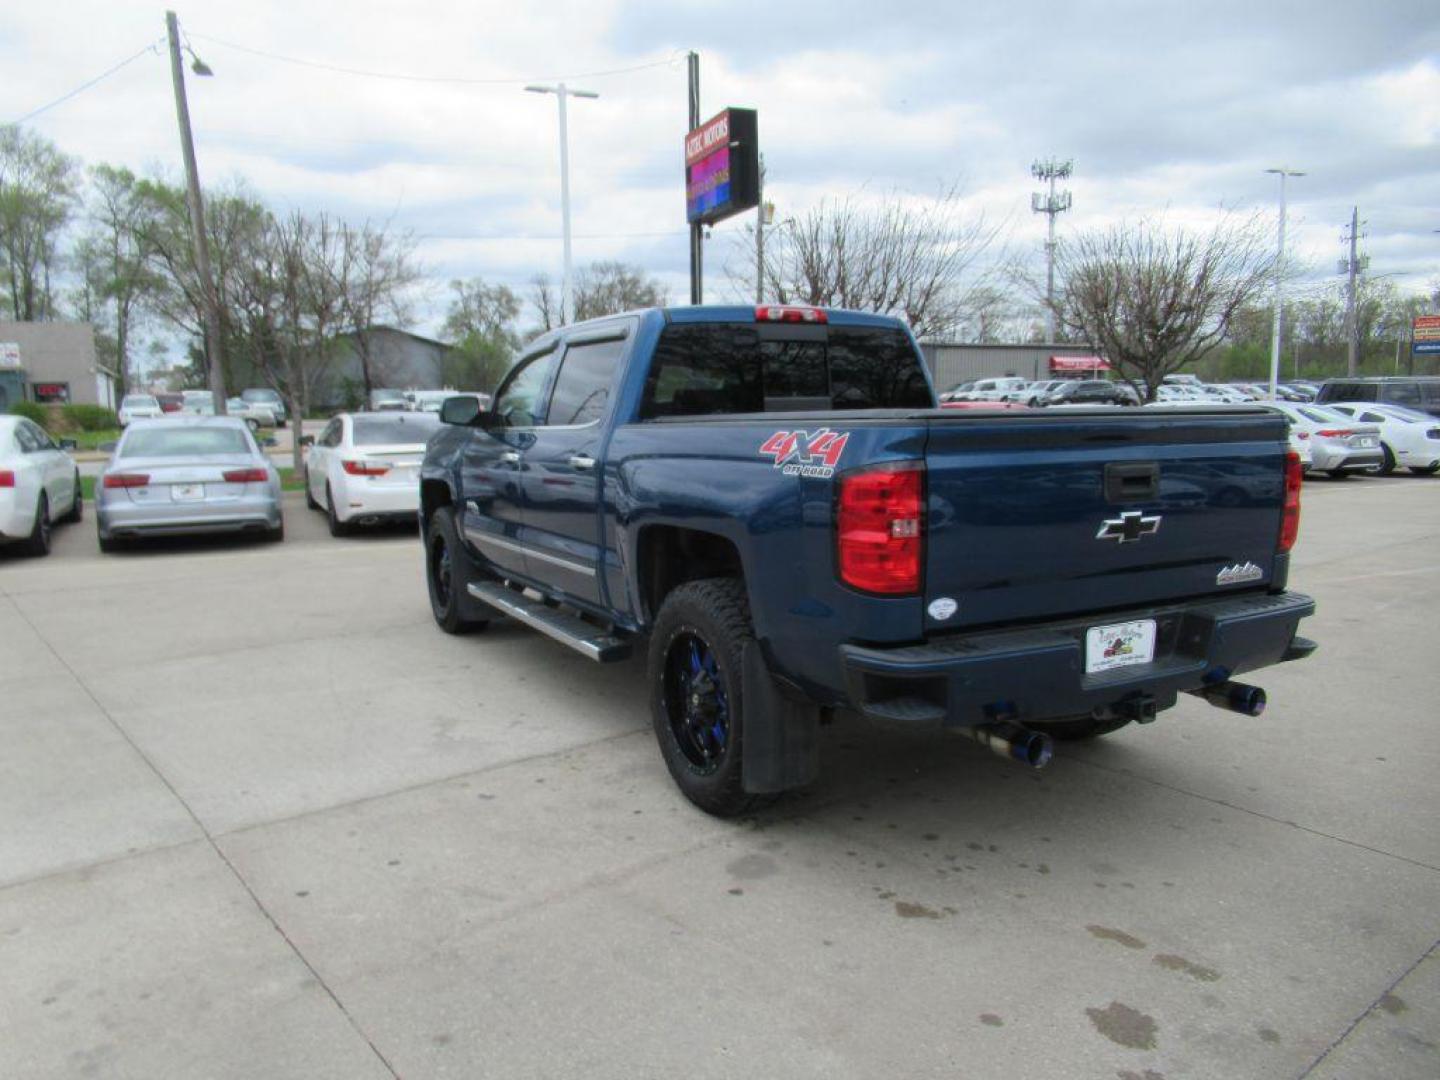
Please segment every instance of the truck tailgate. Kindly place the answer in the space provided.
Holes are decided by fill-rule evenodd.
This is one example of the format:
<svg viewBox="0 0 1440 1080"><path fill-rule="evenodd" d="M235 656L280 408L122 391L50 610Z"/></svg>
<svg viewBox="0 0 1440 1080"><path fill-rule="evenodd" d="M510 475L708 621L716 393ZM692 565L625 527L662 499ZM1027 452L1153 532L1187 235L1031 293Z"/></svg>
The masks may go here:
<svg viewBox="0 0 1440 1080"><path fill-rule="evenodd" d="M927 631L1045 618L1256 588L1273 581L1284 494L1285 429L1283 419L1265 410L1115 410L1089 412L938 416L930 420L926 446L927 538L925 589Z"/></svg>

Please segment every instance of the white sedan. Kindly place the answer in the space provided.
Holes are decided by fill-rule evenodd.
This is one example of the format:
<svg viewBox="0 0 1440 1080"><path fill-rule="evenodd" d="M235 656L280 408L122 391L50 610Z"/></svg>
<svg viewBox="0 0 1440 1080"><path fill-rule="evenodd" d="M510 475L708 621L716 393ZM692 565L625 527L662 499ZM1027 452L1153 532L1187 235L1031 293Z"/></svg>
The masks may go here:
<svg viewBox="0 0 1440 1080"><path fill-rule="evenodd" d="M313 509L326 510L332 535L342 536L356 525L369 525L383 521L414 520L419 510L419 472L428 438L440 429L439 417L434 413L388 411L384 412L341 414L333 418L310 447L305 467L306 502Z"/></svg>
<svg viewBox="0 0 1440 1080"><path fill-rule="evenodd" d="M1399 465L1409 468L1411 472L1421 475L1432 475L1440 471L1440 419L1426 413L1401 406L1386 404L1327 403L1326 408L1363 423L1379 426L1383 457L1380 472L1388 476Z"/></svg>
<svg viewBox="0 0 1440 1080"><path fill-rule="evenodd" d="M43 429L26 418L0 414L0 544L16 544L27 554L39 556L49 553L52 523L56 521L80 521L83 510L79 471L72 458L58 446Z"/></svg>
<svg viewBox="0 0 1440 1080"><path fill-rule="evenodd" d="M118 417L121 428L128 426L133 420L142 419L162 418L164 414L157 398L150 394L125 394L118 411Z"/></svg>

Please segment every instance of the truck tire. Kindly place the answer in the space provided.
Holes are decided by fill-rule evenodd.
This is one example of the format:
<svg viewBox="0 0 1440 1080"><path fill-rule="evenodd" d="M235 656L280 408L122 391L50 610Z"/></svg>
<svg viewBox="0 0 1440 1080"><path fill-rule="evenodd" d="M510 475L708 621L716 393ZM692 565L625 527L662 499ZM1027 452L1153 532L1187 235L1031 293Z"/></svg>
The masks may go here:
<svg viewBox="0 0 1440 1080"><path fill-rule="evenodd" d="M744 701L742 694L742 652L754 635L743 581L732 578L712 578L688 582L671 591L661 606L650 639L647 668L653 725L664 761L681 792L700 809L719 817L738 816L764 799L745 792L743 782Z"/></svg>
<svg viewBox="0 0 1440 1080"><path fill-rule="evenodd" d="M37 502L34 525L31 534L19 546L23 554L33 557L42 557L49 554L51 543L51 525L48 502L48 497L42 492Z"/></svg>
<svg viewBox="0 0 1440 1080"><path fill-rule="evenodd" d="M463 617L460 597L473 575L472 562L460 543L451 506L442 506L434 510L424 525L422 536L424 543L427 587L434 619L439 627L447 633L456 635L480 631L489 621Z"/></svg>
<svg viewBox="0 0 1440 1080"><path fill-rule="evenodd" d="M1056 741L1075 741L1097 737L1112 733L1130 724L1131 720L1127 718L1113 717L1101 719L1090 716L1075 717L1035 722L1026 721L1025 726Z"/></svg>

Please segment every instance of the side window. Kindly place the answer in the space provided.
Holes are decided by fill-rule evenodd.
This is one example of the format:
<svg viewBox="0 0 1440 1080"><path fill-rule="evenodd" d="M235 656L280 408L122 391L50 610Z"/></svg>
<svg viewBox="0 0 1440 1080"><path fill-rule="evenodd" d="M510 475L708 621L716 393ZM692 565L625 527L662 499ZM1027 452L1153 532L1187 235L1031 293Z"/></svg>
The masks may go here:
<svg viewBox="0 0 1440 1080"><path fill-rule="evenodd" d="M1359 418L1362 422L1369 423L1381 424L1385 422L1386 418L1374 412L1363 412Z"/></svg>
<svg viewBox="0 0 1440 1080"><path fill-rule="evenodd" d="M1421 385L1424 400L1428 403L1436 404L1440 404L1440 381L1427 381Z"/></svg>
<svg viewBox="0 0 1440 1080"><path fill-rule="evenodd" d="M323 433L319 441L320 445L331 448L339 445L341 439L342 423L339 419L332 419Z"/></svg>
<svg viewBox="0 0 1440 1080"><path fill-rule="evenodd" d="M45 430L33 424L31 426L32 435L36 440L38 448L44 450L57 450L58 447Z"/></svg>
<svg viewBox="0 0 1440 1080"><path fill-rule="evenodd" d="M543 404L541 397L555 357L554 350L525 360L513 371L498 394L493 412L509 427L531 427L543 422Z"/></svg>
<svg viewBox="0 0 1440 1080"><path fill-rule="evenodd" d="M32 453L40 449L40 444L35 435L32 424L27 421L23 421L17 425L15 434L22 453Z"/></svg>
<svg viewBox="0 0 1440 1080"><path fill-rule="evenodd" d="M581 425L597 422L605 412L626 340L610 340L572 345L565 350L545 421L550 426Z"/></svg>
<svg viewBox="0 0 1440 1080"><path fill-rule="evenodd" d="M1421 398L1418 383L1408 382L1388 383L1383 385L1382 399L1392 403L1404 405L1420 405Z"/></svg>

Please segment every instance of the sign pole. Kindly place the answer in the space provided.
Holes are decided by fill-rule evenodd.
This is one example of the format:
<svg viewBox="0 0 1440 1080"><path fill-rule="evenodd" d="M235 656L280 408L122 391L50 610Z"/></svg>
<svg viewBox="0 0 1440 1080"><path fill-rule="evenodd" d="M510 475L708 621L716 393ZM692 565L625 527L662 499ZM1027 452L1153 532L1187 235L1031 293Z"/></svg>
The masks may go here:
<svg viewBox="0 0 1440 1080"><path fill-rule="evenodd" d="M694 305L703 304L703 225L697 221L690 227L690 302ZM689 119L688 130L693 130L700 125L699 53L691 51L688 55L688 87Z"/></svg>

